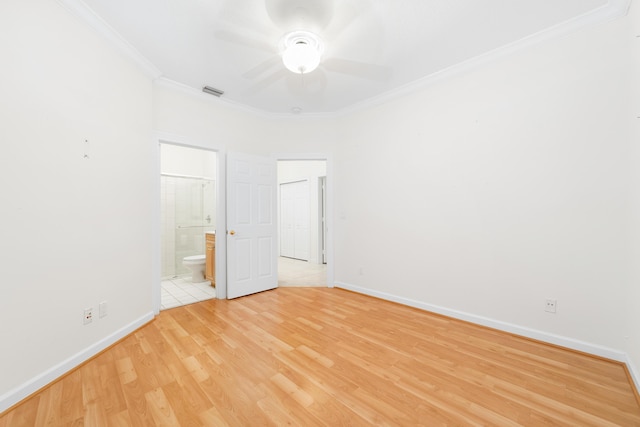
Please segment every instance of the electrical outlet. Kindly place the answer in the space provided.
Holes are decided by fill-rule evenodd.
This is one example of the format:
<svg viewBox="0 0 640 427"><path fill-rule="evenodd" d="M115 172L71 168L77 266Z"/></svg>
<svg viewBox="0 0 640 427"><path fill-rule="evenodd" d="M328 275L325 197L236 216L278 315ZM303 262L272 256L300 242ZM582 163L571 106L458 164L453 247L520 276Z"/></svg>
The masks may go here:
<svg viewBox="0 0 640 427"><path fill-rule="evenodd" d="M545 302L545 311L551 313L556 313L557 307L557 300L553 299L546 299Z"/></svg>
<svg viewBox="0 0 640 427"><path fill-rule="evenodd" d="M103 318L107 316L108 312L107 301L104 301L99 304L99 318Z"/></svg>
<svg viewBox="0 0 640 427"><path fill-rule="evenodd" d="M84 310L83 323L85 325L86 325L92 322L93 318L93 308L88 308Z"/></svg>

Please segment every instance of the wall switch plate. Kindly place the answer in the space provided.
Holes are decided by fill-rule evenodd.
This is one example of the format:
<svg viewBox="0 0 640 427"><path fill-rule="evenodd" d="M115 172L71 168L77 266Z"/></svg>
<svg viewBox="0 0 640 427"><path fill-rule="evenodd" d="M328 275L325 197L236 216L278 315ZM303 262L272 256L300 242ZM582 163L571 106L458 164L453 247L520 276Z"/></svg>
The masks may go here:
<svg viewBox="0 0 640 427"><path fill-rule="evenodd" d="M104 301L99 304L99 318L103 318L107 316L108 312L107 303L107 301Z"/></svg>
<svg viewBox="0 0 640 427"><path fill-rule="evenodd" d="M83 324L86 325L92 322L93 318L93 308L88 308L84 310L83 320Z"/></svg>
<svg viewBox="0 0 640 427"><path fill-rule="evenodd" d="M557 307L557 300L553 299L546 299L545 302L545 311L551 313L556 313Z"/></svg>

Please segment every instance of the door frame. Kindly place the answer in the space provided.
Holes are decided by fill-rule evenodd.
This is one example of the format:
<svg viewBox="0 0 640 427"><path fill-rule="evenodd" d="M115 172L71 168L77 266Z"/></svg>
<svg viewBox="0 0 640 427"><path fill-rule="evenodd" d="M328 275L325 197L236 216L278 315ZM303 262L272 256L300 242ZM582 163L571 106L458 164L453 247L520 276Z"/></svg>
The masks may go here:
<svg viewBox="0 0 640 427"><path fill-rule="evenodd" d="M320 219L318 226L319 226L319 231L318 251L321 264L327 264L327 251L326 247L327 231L327 212L326 208L327 200L327 182L326 175L324 177L320 177L318 184L319 186L318 190L320 197L319 203L320 203L318 215Z"/></svg>
<svg viewBox="0 0 640 427"><path fill-rule="evenodd" d="M153 313L159 315L161 303L161 224L160 143L164 143L213 151L217 153L217 197L216 232L220 231L224 238L216 239L216 299L227 299L227 281L226 206L226 147L209 140L198 140L179 135L162 132L154 132L152 139L152 160L154 164L152 181L153 205L151 209L151 234L152 272L151 297ZM326 160L326 189L327 195L326 218L327 234L326 239L327 287L334 288L333 217L333 161L331 155L324 153L276 153L271 156L276 165L278 160Z"/></svg>
<svg viewBox="0 0 640 427"><path fill-rule="evenodd" d="M322 160L326 161L326 226L327 230L326 241L326 265L327 287L334 288L334 271L333 232L333 163L331 155L324 153L274 153L273 158L276 163L280 160L295 160L299 161L312 160Z"/></svg>
<svg viewBox="0 0 640 427"><path fill-rule="evenodd" d="M217 154L216 159L217 163L216 168L216 234L220 233L224 238L216 238L216 254L215 258L216 268L215 276L216 280L216 299L226 299L227 294L226 289L226 245L226 150L224 146L217 145L211 141L197 140L178 135L161 132L155 132L152 138L152 149L154 165L153 175L153 204L151 216L152 237L151 241L152 265L152 282L151 287L152 293L151 297L153 313L159 315L161 303L161 190L160 143L212 151Z"/></svg>

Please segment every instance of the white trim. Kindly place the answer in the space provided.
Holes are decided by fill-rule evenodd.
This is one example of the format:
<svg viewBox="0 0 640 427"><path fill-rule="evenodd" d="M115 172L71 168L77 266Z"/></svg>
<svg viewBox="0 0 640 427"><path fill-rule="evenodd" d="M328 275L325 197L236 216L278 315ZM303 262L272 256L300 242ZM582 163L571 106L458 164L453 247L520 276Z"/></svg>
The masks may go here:
<svg viewBox="0 0 640 427"><path fill-rule="evenodd" d="M461 62L371 98L366 99L334 112L295 114L272 113L247 106L224 98L216 98L205 94L191 87L163 77L155 81L162 86L180 90L193 96L206 96L212 101L224 101L225 105L245 112L249 112L263 117L295 119L310 118L335 118L381 105L424 89L444 80L473 70L487 63L504 57L539 43L566 35L588 26L609 21L625 16L630 8L631 0L610 0L607 4L561 23L538 32L465 61Z"/></svg>
<svg viewBox="0 0 640 427"><path fill-rule="evenodd" d="M118 50L138 65L146 75L153 79L157 79L162 75L161 71L134 47L81 0L57 0L59 4L72 14L82 20L114 46Z"/></svg>
<svg viewBox="0 0 640 427"><path fill-rule="evenodd" d="M629 11L631 6L632 0L609 0L607 7L605 7L606 11L603 15L606 13L608 14L608 19L615 19L622 16L626 16Z"/></svg>
<svg viewBox="0 0 640 427"><path fill-rule="evenodd" d="M421 90L448 78L468 72L490 62L512 54L516 52L545 41L563 36L587 26L609 21L626 15L632 0L610 0L608 4L513 42L446 68L409 83L376 96L351 105L336 112L335 115L343 115L378 106Z"/></svg>
<svg viewBox="0 0 640 427"><path fill-rule="evenodd" d="M226 234L226 148L222 145L218 145L207 140L199 140L165 132L155 131L153 139L153 150L154 156L157 160L157 167L153 172L152 182L154 183L154 205L156 209L152 214L153 231L152 240L158 246L151 249L153 258L152 265L154 269L153 273L152 298L155 313L159 313L161 302L161 251L160 247L161 243L161 218L160 207L161 203L160 184L161 169L160 164L160 144L162 143L206 150L216 152L217 165L216 170L217 175L216 182L217 189L216 204L216 255L215 259L216 299L226 299L227 295L226 254L226 238L218 238Z"/></svg>
<svg viewBox="0 0 640 427"><path fill-rule="evenodd" d="M326 161L326 187L327 197L326 216L327 236L326 259L327 263L326 272L327 288L334 288L334 251L333 247L334 243L333 238L333 196L334 192L333 187L333 163L332 156L328 154L318 153L274 153L273 157L276 162L279 160L322 160Z"/></svg>
<svg viewBox="0 0 640 427"><path fill-rule="evenodd" d="M637 391L640 392L640 372L634 364L628 354L626 356L625 362L629 371L629 373Z"/></svg>
<svg viewBox="0 0 640 427"><path fill-rule="evenodd" d="M624 352L606 347L558 335L513 324L489 318L455 310L419 301L365 288L358 286L340 282L335 282L336 287L394 302L461 320L541 341L552 344L621 362L628 362L628 357Z"/></svg>
<svg viewBox="0 0 640 427"><path fill-rule="evenodd" d="M245 105L224 98L224 95L220 97L213 96L202 91L187 85L165 77L160 77L153 82L159 86L178 91L186 95L196 98L200 100L217 104L224 104L222 105L241 111L261 115L266 115L262 110L255 109Z"/></svg>
<svg viewBox="0 0 640 427"><path fill-rule="evenodd" d="M226 150L220 149L217 156L217 167L218 173L217 188L216 238L215 276L216 278L216 299L227 299L227 240L226 236L227 224L226 218L227 207L226 202L227 198L226 193L227 186L226 155ZM217 230L221 230L219 235Z"/></svg>
<svg viewBox="0 0 640 427"><path fill-rule="evenodd" d="M184 94L206 102L209 102L226 108L230 108L240 112L249 113L256 116L273 119L277 118L293 120L299 120L313 118L331 118L335 117L335 113L312 113L306 114L278 113L274 113L258 109L229 99L224 96L218 97L212 96L192 87L165 77L160 77L153 82L159 86L178 91Z"/></svg>
<svg viewBox="0 0 640 427"><path fill-rule="evenodd" d="M115 332L40 374L30 380L0 396L0 414L8 409L75 368L115 343L151 321L155 316L150 312L137 319Z"/></svg>
<svg viewBox="0 0 640 427"><path fill-rule="evenodd" d="M160 182L161 165L159 141L159 135L155 135L151 140L151 155L153 179L151 180L152 186L149 193L152 194L152 209L150 213L151 235L151 245L150 249L152 258L151 263L151 281L151 294L152 308L155 315L159 314L161 306L161 272L162 268L161 263L162 256L161 251L161 213L162 209L161 204L161 186Z"/></svg>
<svg viewBox="0 0 640 427"><path fill-rule="evenodd" d="M223 101L223 105L262 116L267 117L278 117L291 119L300 118L332 118L383 104L429 86L442 80L468 71L484 64L546 40L562 36L587 26L612 20L626 15L631 5L631 0L611 0L605 5L529 36L463 62L454 65L392 90L349 106L335 112L319 113L293 114L271 113L232 101L224 97L218 98L207 95L196 89L162 76L162 72L91 9L81 0L56 0L67 10L84 21L140 66L146 73L159 84L163 86L180 90L194 96L205 96L211 101Z"/></svg>

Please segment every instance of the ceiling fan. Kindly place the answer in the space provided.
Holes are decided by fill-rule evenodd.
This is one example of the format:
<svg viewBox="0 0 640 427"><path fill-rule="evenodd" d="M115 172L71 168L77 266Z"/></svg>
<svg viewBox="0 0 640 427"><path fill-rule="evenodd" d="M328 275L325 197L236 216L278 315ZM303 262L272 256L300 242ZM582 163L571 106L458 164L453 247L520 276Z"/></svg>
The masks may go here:
<svg viewBox="0 0 640 427"><path fill-rule="evenodd" d="M289 33L284 36L281 42L282 46L282 58L284 65L289 71L302 74L309 73L315 70L320 63L322 55L324 52L324 46L322 40L315 34L309 31L302 30L298 30Z"/></svg>
<svg viewBox="0 0 640 427"><path fill-rule="evenodd" d="M215 31L215 37L226 41L269 52L271 57L243 73L243 77L253 80L261 78L249 88L250 92L260 91L293 73L303 76L303 81L326 84L327 79L324 72L345 74L364 79L383 81L391 78L391 68L349 59L326 56L328 42L321 37L320 33L329 33L326 29L331 28L331 45L348 45L349 39L346 29L356 20L364 16L371 5L370 0L361 0L353 3L351 11L344 7L345 2L338 2L341 7L335 7L333 0L265 0L266 15L275 28L265 29L264 33L273 34L276 28L283 34L278 41L269 43L254 30L261 25L242 25L247 20L237 20L242 26L248 26L247 30L253 31L256 37L247 36L248 31L241 33L225 31Z"/></svg>

